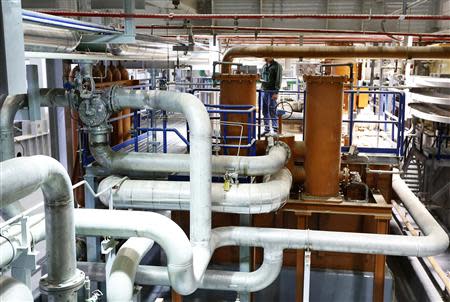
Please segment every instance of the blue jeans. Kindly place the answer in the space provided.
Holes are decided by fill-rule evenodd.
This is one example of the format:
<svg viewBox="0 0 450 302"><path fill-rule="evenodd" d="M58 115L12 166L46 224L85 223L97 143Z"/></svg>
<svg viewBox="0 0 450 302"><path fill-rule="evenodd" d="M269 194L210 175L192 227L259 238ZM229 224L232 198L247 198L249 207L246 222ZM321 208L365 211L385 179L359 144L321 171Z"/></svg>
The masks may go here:
<svg viewBox="0 0 450 302"><path fill-rule="evenodd" d="M278 125L278 119L276 113L277 100L273 100L271 96L275 93L273 92L267 91L263 91L262 94L262 110L264 118L264 122L265 130L266 132L270 131L270 120L274 131L277 131Z"/></svg>

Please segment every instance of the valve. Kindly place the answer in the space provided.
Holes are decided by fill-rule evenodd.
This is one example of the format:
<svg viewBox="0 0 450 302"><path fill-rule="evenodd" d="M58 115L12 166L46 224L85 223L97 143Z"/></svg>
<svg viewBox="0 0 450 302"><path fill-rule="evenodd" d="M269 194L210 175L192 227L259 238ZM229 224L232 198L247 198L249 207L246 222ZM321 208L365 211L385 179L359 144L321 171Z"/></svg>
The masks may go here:
<svg viewBox="0 0 450 302"><path fill-rule="evenodd" d="M239 184L238 178L238 174L235 172L231 170L227 170L224 175L224 191L226 191L226 192L230 190L232 185L235 184Z"/></svg>

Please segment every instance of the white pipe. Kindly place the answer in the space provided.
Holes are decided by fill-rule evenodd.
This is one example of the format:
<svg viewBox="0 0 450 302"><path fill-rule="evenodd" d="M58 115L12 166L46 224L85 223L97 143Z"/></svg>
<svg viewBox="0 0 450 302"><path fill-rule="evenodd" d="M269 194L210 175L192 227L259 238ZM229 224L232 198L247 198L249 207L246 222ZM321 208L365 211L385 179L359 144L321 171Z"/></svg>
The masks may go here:
<svg viewBox="0 0 450 302"><path fill-rule="evenodd" d="M0 300L5 302L9 301L32 302L34 301L33 296L30 289L26 285L11 277L5 276L0 276Z"/></svg>
<svg viewBox="0 0 450 302"><path fill-rule="evenodd" d="M211 141L211 126L208 113L202 102L198 98L191 94L166 91L149 91L124 89L115 87L110 94L111 106L115 111L127 108L136 109L159 109L174 112L178 112L183 113L189 125L190 131L190 189L191 193L190 202L190 239L195 248L197 246L204 250L199 253L201 254L194 253L195 256L203 257L205 252L209 252L209 242L211 234L211 179L212 171L211 156L212 152ZM202 263L202 257L198 260Z"/></svg>
<svg viewBox="0 0 450 302"><path fill-rule="evenodd" d="M76 209L75 215L77 234L87 236L112 236L120 238L141 237L147 238L153 240L159 244L166 253L168 262L167 271L171 283L174 290L181 294L186 295L190 294L197 289L197 282L194 276L194 269L193 248L183 230L174 222L165 216L151 212L125 211L118 210Z"/></svg>
<svg viewBox="0 0 450 302"><path fill-rule="evenodd" d="M20 256L20 249L22 245L21 227L20 223L16 223L2 228L2 235L0 238L0 268L4 268L11 263ZM45 239L45 225L44 214L37 214L30 217L28 221L29 225L29 232L28 236L29 240L28 245L35 244Z"/></svg>
<svg viewBox="0 0 450 302"><path fill-rule="evenodd" d="M45 202L46 253L48 258L47 264L48 274L41 279L40 290L49 295L49 299L62 299L66 301L76 301L76 291L84 284L84 274L76 269L75 232L73 213L74 209L74 202L71 181L64 167L57 161L50 157L38 155L29 157L14 158L0 163L0 175L1 183L0 198L3 207L39 189L43 191Z"/></svg>
<svg viewBox="0 0 450 302"><path fill-rule="evenodd" d="M289 197L290 190L292 182L292 176L288 169L283 169L276 174L266 178L266 182L249 184L244 183L231 185L230 191L225 191L222 183L212 183L212 211L219 212L246 214L256 214L272 212L283 206ZM109 206L110 198L112 193L114 208L153 209L178 210L189 210L190 195L189 182L165 181L135 180L125 180L120 185L115 187L112 192L101 195L100 199L104 205ZM114 176L110 176L101 181L98 190L102 192L104 188L110 188L119 182L120 177Z"/></svg>
<svg viewBox="0 0 450 302"><path fill-rule="evenodd" d="M120 248L113 263L109 277L106 281L107 287L107 300L119 302L132 301L136 271L140 262L145 255L151 248L153 245L154 241L148 238L130 237Z"/></svg>
<svg viewBox="0 0 450 302"><path fill-rule="evenodd" d="M99 143L91 144L91 152L96 161L112 173L131 176L148 174L154 172L161 172L172 173L176 172L183 173L189 172L189 155L185 154L156 154L132 152L126 153L113 151L109 145L108 139L104 139L104 143ZM236 156L212 155L212 173L222 175L228 171L232 171L242 175L254 176L274 174L283 168L289 157L290 150L285 144L277 144L270 149L267 155L261 156Z"/></svg>

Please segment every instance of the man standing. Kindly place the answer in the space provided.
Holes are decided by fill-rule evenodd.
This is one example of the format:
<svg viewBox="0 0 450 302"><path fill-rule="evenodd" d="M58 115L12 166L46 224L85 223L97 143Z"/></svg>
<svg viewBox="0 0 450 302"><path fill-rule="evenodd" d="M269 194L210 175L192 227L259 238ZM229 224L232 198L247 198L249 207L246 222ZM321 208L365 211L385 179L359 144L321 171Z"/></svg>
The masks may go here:
<svg viewBox="0 0 450 302"><path fill-rule="evenodd" d="M272 125L273 132L277 132L278 128L278 122L276 114L276 108L277 104L278 92L280 88L282 79L282 66L271 57L264 58L266 63L263 68L261 80L263 93L262 98L262 106L264 121L265 130L263 134L264 136L270 132L270 125Z"/></svg>

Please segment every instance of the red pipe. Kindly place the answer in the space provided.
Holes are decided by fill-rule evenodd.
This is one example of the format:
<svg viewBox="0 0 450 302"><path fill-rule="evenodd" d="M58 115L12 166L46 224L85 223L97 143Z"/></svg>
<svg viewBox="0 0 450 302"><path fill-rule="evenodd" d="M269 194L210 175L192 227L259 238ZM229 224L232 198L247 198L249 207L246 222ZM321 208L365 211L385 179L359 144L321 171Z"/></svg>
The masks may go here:
<svg viewBox="0 0 450 302"><path fill-rule="evenodd" d="M335 34L352 34L371 35L394 36L404 36L423 37L446 38L450 38L450 34L419 33L397 32L388 32L366 31L342 30L318 29L309 29L287 28L261 27L228 26L199 26L195 25L190 27L194 30L226 31L239 31L262 32L274 32L297 33L312 33ZM172 29L186 29L186 27L181 25L138 25L135 29L165 29L163 30Z"/></svg>
<svg viewBox="0 0 450 302"><path fill-rule="evenodd" d="M358 20L423 20L450 20L450 15L396 15L374 14L172 14L138 13L130 14L119 12L106 12L76 11L66 11L42 10L38 12L60 16L85 17L106 17L129 18L154 19L185 20L208 19L230 19L234 20L245 19L336 19L343 20L347 19Z"/></svg>

